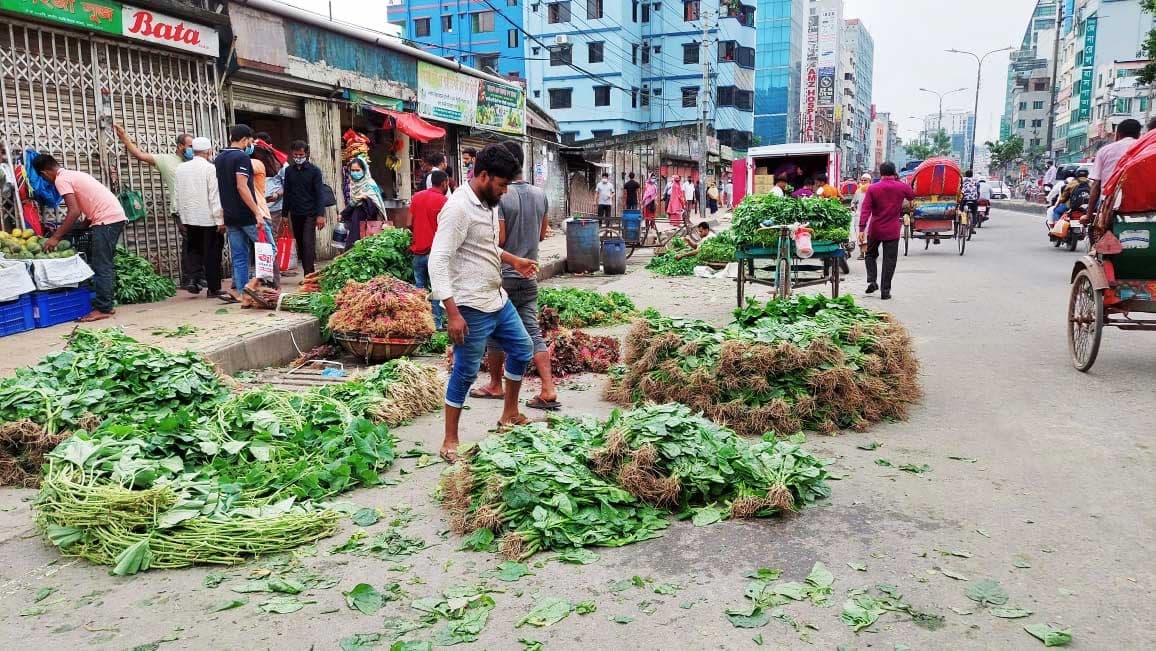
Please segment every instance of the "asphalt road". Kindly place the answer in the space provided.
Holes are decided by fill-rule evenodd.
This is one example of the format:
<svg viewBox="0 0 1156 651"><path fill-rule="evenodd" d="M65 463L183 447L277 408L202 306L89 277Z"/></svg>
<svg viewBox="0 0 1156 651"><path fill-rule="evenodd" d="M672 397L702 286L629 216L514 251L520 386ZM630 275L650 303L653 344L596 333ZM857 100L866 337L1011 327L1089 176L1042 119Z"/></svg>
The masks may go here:
<svg viewBox="0 0 1156 651"><path fill-rule="evenodd" d="M831 502L793 517L701 527L676 522L662 538L615 550L598 550L600 561L583 567L550 562L514 584L494 582L503 592L478 643L461 648L517 649L519 637L545 641L547 649L755 649L755 635L769 648L1035 649L1043 646L1023 630L1024 625L1050 622L1073 629L1072 649L1150 649L1156 647L1154 573L1153 387L1156 383L1156 333L1107 332L1096 368L1082 375L1069 365L1064 331L1069 277L1076 255L1051 248L1035 215L997 211L960 258L951 242L901 258L892 302L864 297L863 303L894 312L915 336L926 396L907 422L881 425L866 433L810 438L809 448L837 459ZM290 615L263 615L254 608L262 594L238 609L210 614L211 606L240 595L228 591L238 580L210 589L201 583L210 570L161 571L120 579L83 562L63 560L33 535L27 491L0 491L0 637L8 648L127 648L171 638L160 649L333 649L348 634L382 631L382 617L417 617L406 601L393 602L374 617L347 610L340 592L362 581L380 586L396 581L415 599L478 580L499 561L489 555L458 551L432 495L440 466L415 469L415 459L405 459L399 485L352 493L350 500L369 506L409 505L423 516L407 531L436 545L406 560L405 572L384 561L325 553L352 529L318 545L318 554L299 559L304 566L337 579L336 586L310 594L318 602ZM735 629L722 615L727 608L744 606L745 573L760 567L781 568L784 580L802 580L817 560L836 576L832 607L793 603L782 608L800 623L800 631L774 618L761 629ZM655 278L634 260L625 277L565 279L562 283L627 291L642 306L723 322L734 303L733 283L721 280ZM858 635L838 619L847 589L892 583L915 608L944 616L942 626L919 626L904 614L887 613ZM546 629L514 628L534 603L551 596L598 603L595 614L573 615ZM967 580L995 578L1009 593L1008 605L1034 611L1024 619L998 619L965 596ZM571 380L561 392L566 413L604 415L612 408L599 398L602 377ZM417 442L435 451L442 421L433 414L397 431L404 449ZM497 405L476 400L467 414L466 440L479 439L496 418ZM680 586L677 595L655 594L652 583L613 593L607 583L637 576ZM42 587L57 587L41 615L19 616ZM930 465L931 471L919 476L878 465L875 460ZM843 286L862 297L862 267ZM883 444L872 452L857 448L873 440ZM628 625L611 622L615 615L634 618ZM241 579L253 565L233 570Z"/></svg>

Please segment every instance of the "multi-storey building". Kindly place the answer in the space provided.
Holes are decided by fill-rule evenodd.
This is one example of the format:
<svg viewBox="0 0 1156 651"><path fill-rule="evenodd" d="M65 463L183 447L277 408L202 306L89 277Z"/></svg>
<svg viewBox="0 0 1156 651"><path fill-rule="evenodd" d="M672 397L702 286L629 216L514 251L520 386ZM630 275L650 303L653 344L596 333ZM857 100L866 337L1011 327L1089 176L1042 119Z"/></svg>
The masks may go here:
<svg viewBox="0 0 1156 651"><path fill-rule="evenodd" d="M836 142L836 112L841 103L843 81L840 73L843 63L840 54L843 50L843 0L808 0L808 10L804 46L804 53L800 110L800 142Z"/></svg>
<svg viewBox="0 0 1156 651"><path fill-rule="evenodd" d="M698 121L704 110L722 145L745 151L750 145L753 131L755 48L755 8L751 5L715 0L691 1L673 4L589 0L528 4L525 15L527 76L531 99L545 105L569 141L603 137L642 130L690 124Z"/></svg>
<svg viewBox="0 0 1156 651"><path fill-rule="evenodd" d="M972 137L975 120L975 115L971 110L954 109L944 111L942 115L942 128L949 140L951 149L950 157L958 163L965 166L970 161ZM921 137L928 142L932 142L936 133L940 130L940 114L932 113L924 117L924 127Z"/></svg>
<svg viewBox="0 0 1156 651"><path fill-rule="evenodd" d="M1135 119L1145 126L1152 116L1151 93L1150 89L1138 86L1137 77L1140 72L1150 61L1144 60L1118 61L1097 66L1096 79L1097 86L1094 94L1092 122L1089 131L1089 150L1093 151L1113 140L1115 130L1119 123L1127 119Z"/></svg>
<svg viewBox="0 0 1156 651"><path fill-rule="evenodd" d="M842 152L842 171L844 176L854 176L865 170L875 167L871 144L873 132L872 124L875 117L872 113L872 88L874 44L870 33L859 19L849 19L843 23L842 46L841 92L842 106L839 122L839 141Z"/></svg>
<svg viewBox="0 0 1156 651"><path fill-rule="evenodd" d="M806 2L802 0L759 0L756 18L756 44L754 135L760 145L771 145L797 141L800 132L799 115Z"/></svg>
<svg viewBox="0 0 1156 651"><path fill-rule="evenodd" d="M1028 21L1020 48L1010 53L1004 111L1001 121L1001 138L1005 139L1013 135L1020 136L1028 149L1034 146L1046 145L1046 141L1051 113L1051 81L1053 70L1051 62L1054 55L1058 0L1038 0ZM1042 121L1041 125L1032 125L1038 121Z"/></svg>
<svg viewBox="0 0 1156 651"><path fill-rule="evenodd" d="M407 0L388 5L388 20L401 30L401 37L411 44L450 60L457 61L483 71L510 77L525 77L526 69L522 28L524 20L524 4L514 0L444 0L426 3Z"/></svg>

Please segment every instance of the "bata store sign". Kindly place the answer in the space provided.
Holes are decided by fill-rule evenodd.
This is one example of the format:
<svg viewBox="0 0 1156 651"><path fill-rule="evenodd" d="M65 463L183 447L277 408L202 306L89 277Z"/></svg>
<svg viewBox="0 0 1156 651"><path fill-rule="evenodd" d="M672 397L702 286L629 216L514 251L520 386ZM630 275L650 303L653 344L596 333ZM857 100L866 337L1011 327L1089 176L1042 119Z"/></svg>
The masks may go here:
<svg viewBox="0 0 1156 651"><path fill-rule="evenodd" d="M132 39L203 55L215 57L219 54L218 34L216 30L206 26L190 22L150 10L141 9L106 0L0 0L0 9L74 27Z"/></svg>
<svg viewBox="0 0 1156 651"><path fill-rule="evenodd" d="M125 6L121 13L124 36L135 39L199 54L216 57L219 52L218 34L214 29L194 23L188 22L149 10Z"/></svg>

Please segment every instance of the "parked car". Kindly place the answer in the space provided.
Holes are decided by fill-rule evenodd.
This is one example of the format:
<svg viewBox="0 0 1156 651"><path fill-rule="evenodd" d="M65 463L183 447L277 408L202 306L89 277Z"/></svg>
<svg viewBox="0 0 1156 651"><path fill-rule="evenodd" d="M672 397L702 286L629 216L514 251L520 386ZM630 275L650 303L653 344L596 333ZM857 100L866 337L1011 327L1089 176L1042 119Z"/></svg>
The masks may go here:
<svg viewBox="0 0 1156 651"><path fill-rule="evenodd" d="M994 180L988 182L991 190L991 196L993 200L998 199L1009 199L1010 196L1006 187L1002 181Z"/></svg>

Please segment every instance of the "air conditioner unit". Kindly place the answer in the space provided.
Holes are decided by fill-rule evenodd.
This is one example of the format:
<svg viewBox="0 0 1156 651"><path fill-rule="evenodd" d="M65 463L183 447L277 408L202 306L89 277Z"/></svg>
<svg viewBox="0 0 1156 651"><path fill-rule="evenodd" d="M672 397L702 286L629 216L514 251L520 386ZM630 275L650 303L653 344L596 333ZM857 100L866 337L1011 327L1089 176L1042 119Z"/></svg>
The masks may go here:
<svg viewBox="0 0 1156 651"><path fill-rule="evenodd" d="M570 42L569 35L563 34L559 34L554 37L554 41L555 45L561 46L568 45Z"/></svg>

